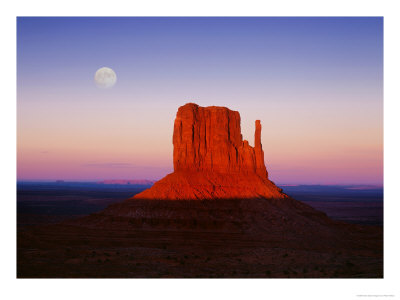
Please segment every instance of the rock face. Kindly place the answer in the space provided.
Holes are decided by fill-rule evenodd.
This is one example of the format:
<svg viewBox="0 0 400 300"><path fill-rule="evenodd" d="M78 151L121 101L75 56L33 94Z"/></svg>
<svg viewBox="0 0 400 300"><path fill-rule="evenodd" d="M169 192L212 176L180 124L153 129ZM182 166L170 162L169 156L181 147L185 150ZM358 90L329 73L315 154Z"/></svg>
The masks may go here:
<svg viewBox="0 0 400 300"><path fill-rule="evenodd" d="M261 125L259 120L256 121L255 142L255 148L251 147L247 141L243 141L241 132L239 112L223 107L199 107L198 105L189 103L179 108L174 125L173 141L174 149L174 171L207 171L223 173L256 173L261 177L267 179L267 174L264 162L264 156L261 143Z"/></svg>
<svg viewBox="0 0 400 300"><path fill-rule="evenodd" d="M174 172L157 182L149 189L133 197L144 199L169 199L173 200L182 199L218 199L241 198L283 198L288 197L268 179L268 174L264 162L264 154L261 142L261 124L258 119L255 123L255 134L254 147L250 146L248 142L242 138L239 113L224 107L201 107L196 104L188 103L178 109L174 125L173 142L174 149L173 154Z"/></svg>

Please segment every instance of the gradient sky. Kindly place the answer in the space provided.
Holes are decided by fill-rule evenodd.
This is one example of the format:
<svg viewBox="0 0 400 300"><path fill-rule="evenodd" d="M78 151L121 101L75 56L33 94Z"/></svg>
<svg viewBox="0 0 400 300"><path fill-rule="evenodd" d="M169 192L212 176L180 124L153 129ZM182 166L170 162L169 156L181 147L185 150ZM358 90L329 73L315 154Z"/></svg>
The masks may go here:
<svg viewBox="0 0 400 300"><path fill-rule="evenodd" d="M255 120L260 119L263 127L262 138L266 164L271 179L279 184L383 184L383 18L142 18L23 18L17 18L17 180L47 180L158 179L172 171L172 139L173 123L178 107L188 102L194 102L202 106L217 105L240 111L243 136L253 145ZM114 87L106 90L97 88L94 82L94 75L97 69L104 66L112 68L119 79Z"/></svg>

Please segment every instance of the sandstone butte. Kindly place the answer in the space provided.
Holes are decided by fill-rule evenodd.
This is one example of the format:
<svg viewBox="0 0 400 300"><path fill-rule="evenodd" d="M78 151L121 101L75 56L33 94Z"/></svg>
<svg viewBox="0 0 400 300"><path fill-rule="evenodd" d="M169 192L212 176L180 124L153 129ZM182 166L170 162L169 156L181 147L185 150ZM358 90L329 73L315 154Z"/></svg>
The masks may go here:
<svg viewBox="0 0 400 300"><path fill-rule="evenodd" d="M178 108L174 124L173 141L173 158L174 172L155 182L152 187L136 195L132 199L186 200L221 199L272 198L277 199L289 197L269 179L264 160L264 154L261 142L261 124L259 120L255 120L255 130L254 147L250 146L248 142L242 138L239 112L223 107L212 106L208 107L202 107L192 102Z"/></svg>

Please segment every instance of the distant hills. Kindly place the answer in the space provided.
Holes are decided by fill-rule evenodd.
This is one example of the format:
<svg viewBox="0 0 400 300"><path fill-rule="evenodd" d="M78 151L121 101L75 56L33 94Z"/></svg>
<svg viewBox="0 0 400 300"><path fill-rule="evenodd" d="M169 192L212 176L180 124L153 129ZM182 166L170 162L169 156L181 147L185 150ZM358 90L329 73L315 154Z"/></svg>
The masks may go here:
<svg viewBox="0 0 400 300"><path fill-rule="evenodd" d="M95 183L100 184L104 184L123 185L153 185L155 181L143 179L132 180L122 179L111 179L109 180L98 181Z"/></svg>

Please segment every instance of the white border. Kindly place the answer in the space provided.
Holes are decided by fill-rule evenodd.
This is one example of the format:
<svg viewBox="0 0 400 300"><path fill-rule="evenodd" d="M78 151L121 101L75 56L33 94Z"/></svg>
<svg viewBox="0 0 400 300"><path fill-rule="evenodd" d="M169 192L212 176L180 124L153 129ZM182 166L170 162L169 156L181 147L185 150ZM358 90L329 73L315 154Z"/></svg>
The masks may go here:
<svg viewBox="0 0 400 300"><path fill-rule="evenodd" d="M342 1L277 1L273 3L262 1L224 1L208 0L197 3L188 1L108 1L100 0L93 2L80 0L60 1L18 1L3 3L1 15L1 62L4 69L0 73L3 93L1 95L1 176L0 180L2 189L1 232L2 242L1 269L2 299L116 299L120 298L133 299L215 299L348 299L364 299L356 295L395 295L389 299L398 298L400 294L397 282L400 250L396 240L398 235L399 193L397 186L399 167L399 111L399 27L398 10L395 5L396 1ZM16 57L16 16L42 16L197 16L384 16L385 38L385 70L384 74L385 98L385 219L385 279L326 279L238 280L46 280L17 280L15 264L16 260L15 243L15 210L16 106L16 71L15 67Z"/></svg>

